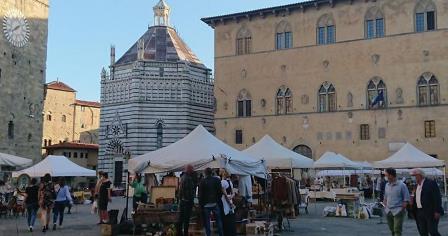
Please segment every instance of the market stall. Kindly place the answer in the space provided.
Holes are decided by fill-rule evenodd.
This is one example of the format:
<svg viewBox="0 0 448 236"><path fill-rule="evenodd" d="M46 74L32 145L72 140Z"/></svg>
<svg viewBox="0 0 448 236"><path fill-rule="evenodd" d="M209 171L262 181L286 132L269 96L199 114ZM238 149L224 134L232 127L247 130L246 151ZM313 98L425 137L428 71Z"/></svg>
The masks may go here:
<svg viewBox="0 0 448 236"><path fill-rule="evenodd" d="M182 171L185 166L189 164L194 166L195 170L202 170L208 167L213 168L221 168L226 169L229 173L239 175L247 175L256 176L262 178L266 178L266 168L264 162L256 159L250 155L237 150L223 142L211 134L201 125L200 125L189 134L180 140L168 146L140 156L135 157L129 160L128 168L131 173L161 173Z"/></svg>
<svg viewBox="0 0 448 236"><path fill-rule="evenodd" d="M378 169L394 168L399 169L425 168L443 168L444 178L444 187L445 197L447 194L446 171L446 166L444 161L435 158L425 153L409 143L406 143L395 153L385 160L379 161L374 162L374 167Z"/></svg>
<svg viewBox="0 0 448 236"><path fill-rule="evenodd" d="M54 156L50 155L35 165L23 170L13 172L12 175L14 177L18 177L23 174L26 174L31 177L42 177L48 173L53 177L74 177L81 176L85 177L92 176L96 176L96 171L84 168L67 159L66 157L62 156Z"/></svg>
<svg viewBox="0 0 448 236"><path fill-rule="evenodd" d="M268 135L266 135L256 143L250 147L243 151L243 152L265 161L266 167L271 170L280 169L307 169L313 167L313 160L288 149L279 144Z"/></svg>
<svg viewBox="0 0 448 236"><path fill-rule="evenodd" d="M31 165L33 161L31 159L25 158L20 157L4 153L0 153L0 166L5 166L19 168L23 168Z"/></svg>
<svg viewBox="0 0 448 236"><path fill-rule="evenodd" d="M310 198L326 198L338 202L338 205L344 206L344 210L348 213L340 215L343 216L356 217L360 205L364 199L364 195L356 188L349 188L346 184L346 176L350 177L352 172L361 171L362 173L362 165L351 160L340 154L332 152L326 152L321 157L321 158L314 163L314 168L323 170L323 172L319 172L322 176L329 171L334 171L338 170L337 174L343 174L344 184L342 188L340 186L333 184L330 180L331 175L327 175L323 185L324 185L323 191L314 191L310 192Z"/></svg>
<svg viewBox="0 0 448 236"><path fill-rule="evenodd" d="M208 132L204 127L200 125L189 134L180 140L168 146L152 152L130 159L128 165L129 171L133 174L139 173L146 174L152 174L171 173L183 171L186 165L192 165L196 171L200 171L206 168L219 169L224 169L228 172L239 177L238 192L238 196L242 197L248 201L252 200L252 181L251 176L266 179L266 169L264 161L255 158L248 154L237 150L226 144ZM137 210L133 216L134 225L144 222L148 222L159 224L159 230L167 232L170 226L173 222L171 220L178 214L175 199L176 183L169 186L153 186L150 193L151 201L149 205L142 205ZM166 185L169 182L165 176L162 185ZM197 215L198 211L194 211L192 215Z"/></svg>

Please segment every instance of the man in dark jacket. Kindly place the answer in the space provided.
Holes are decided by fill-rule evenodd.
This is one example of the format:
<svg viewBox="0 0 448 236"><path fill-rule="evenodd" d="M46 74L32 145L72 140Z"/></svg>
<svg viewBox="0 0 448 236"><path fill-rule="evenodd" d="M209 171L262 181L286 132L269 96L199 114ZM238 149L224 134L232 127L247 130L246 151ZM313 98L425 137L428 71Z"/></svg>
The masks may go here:
<svg viewBox="0 0 448 236"><path fill-rule="evenodd" d="M188 232L191 214L194 203L194 199L196 191L196 185L193 177L194 173L192 165L187 165L184 173L181 179L179 190L179 201L180 215L179 220L177 226L177 235L182 236L189 236Z"/></svg>
<svg viewBox="0 0 448 236"><path fill-rule="evenodd" d="M220 209L218 203L220 201L222 194L222 188L220 179L212 176L212 169L208 168L205 171L205 178L201 182L199 186L199 203L202 209L203 213L204 225L207 236L211 236L210 221L210 214L212 211L216 219L216 223L218 230L219 236L223 236L223 232L222 219L220 213Z"/></svg>
<svg viewBox="0 0 448 236"><path fill-rule="evenodd" d="M425 178L424 172L420 169L413 169L410 174L416 178L417 186L413 202L413 210L417 224L418 230L421 236L427 236L429 232L430 236L440 236L440 233L438 231L438 224L440 217L442 213L441 200L440 190L435 181Z"/></svg>

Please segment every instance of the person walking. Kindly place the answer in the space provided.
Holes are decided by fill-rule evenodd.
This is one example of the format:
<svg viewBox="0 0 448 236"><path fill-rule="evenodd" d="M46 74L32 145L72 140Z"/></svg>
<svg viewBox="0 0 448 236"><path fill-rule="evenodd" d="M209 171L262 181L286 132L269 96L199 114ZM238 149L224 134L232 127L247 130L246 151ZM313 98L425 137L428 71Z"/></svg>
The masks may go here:
<svg viewBox="0 0 448 236"><path fill-rule="evenodd" d="M193 174L194 176L193 166L187 165L183 174L181 178L178 197L179 199L180 216L177 225L177 236L188 236L188 234L190 219L192 213L192 209L194 204L194 199L196 191L196 184L194 181Z"/></svg>
<svg viewBox="0 0 448 236"><path fill-rule="evenodd" d="M387 222L390 230L393 236L402 236L402 227L405 214L405 210L410 199L408 188L406 186L403 182L397 180L396 174L396 170L391 168L386 169L385 176L388 183L386 184L385 189L384 201L385 211L387 218Z"/></svg>
<svg viewBox="0 0 448 236"><path fill-rule="evenodd" d="M54 205L54 201L56 197L54 187L51 176L49 173L45 174L40 185L39 194L39 203L41 215L42 232L46 232L48 230L48 226L50 219L51 211Z"/></svg>
<svg viewBox="0 0 448 236"><path fill-rule="evenodd" d="M223 193L221 198L222 206L221 210L223 222L223 232L224 236L236 236L236 223L234 211L235 207L233 203L233 197L235 196L234 191L233 185L229 173L224 169L221 174L222 178L221 183Z"/></svg>
<svg viewBox="0 0 448 236"><path fill-rule="evenodd" d="M205 168L205 178L201 180L199 187L199 204L202 210L203 214L204 225L207 236L211 236L210 218L210 214L212 211L216 219L216 223L218 230L219 236L223 236L223 229L221 216L220 212L220 208L217 201L221 201L222 191L221 183L219 179L212 176L213 172L211 168Z"/></svg>
<svg viewBox="0 0 448 236"><path fill-rule="evenodd" d="M59 219L59 227L63 227L62 226L64 215L65 207L69 204L71 204L73 200L72 200L70 192L68 187L65 183L65 181L63 177L59 178L58 188L56 191L56 198L54 206L53 215L53 230L56 230L58 217Z"/></svg>
<svg viewBox="0 0 448 236"><path fill-rule="evenodd" d="M109 219L107 210L108 204L111 200L111 183L109 179L108 178L108 173L104 172L103 171L101 178L101 183L99 187L98 204L98 208L100 216L100 224L107 223Z"/></svg>
<svg viewBox="0 0 448 236"><path fill-rule="evenodd" d="M420 169L413 169L410 173L415 179L417 185L413 201L412 208L416 222L419 233L422 236L427 236L429 232L430 236L438 236L442 235L438 232L438 225L440 217L443 212L441 204L441 197L440 190L436 182L430 179L425 178L425 173Z"/></svg>
<svg viewBox="0 0 448 236"><path fill-rule="evenodd" d="M102 177L104 173L103 171L99 171L98 174L97 178L98 178L94 189L93 192L93 196L92 211L91 209L92 214L96 214L97 212L99 219L99 223L97 224L101 224L101 215L99 214L98 205L99 192L102 181Z"/></svg>
<svg viewBox="0 0 448 236"><path fill-rule="evenodd" d="M135 212L137 208L138 204L138 202L146 203L147 199L147 196L146 189L142 182L141 181L141 175L136 175L135 179L132 182L130 186L133 188L134 188L133 201L133 212Z"/></svg>
<svg viewBox="0 0 448 236"><path fill-rule="evenodd" d="M38 209L39 209L38 198L39 192L39 188L37 185L37 179L33 178L32 180L31 178L30 184L25 190L25 203L27 211L27 221L30 233L31 232L33 232L33 228L35 223L36 218Z"/></svg>

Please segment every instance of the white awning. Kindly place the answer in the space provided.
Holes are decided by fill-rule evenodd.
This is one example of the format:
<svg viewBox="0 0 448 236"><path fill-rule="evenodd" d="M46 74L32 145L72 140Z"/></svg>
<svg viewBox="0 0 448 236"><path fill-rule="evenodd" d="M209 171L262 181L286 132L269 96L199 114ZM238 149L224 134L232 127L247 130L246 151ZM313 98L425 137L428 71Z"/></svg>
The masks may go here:
<svg viewBox="0 0 448 236"><path fill-rule="evenodd" d="M407 142L403 147L387 159L380 161L375 162L374 165L375 168L415 168L436 167L441 167L445 166L445 162L437 159L433 157L426 154L411 144Z"/></svg>
<svg viewBox="0 0 448 236"><path fill-rule="evenodd" d="M32 165L32 162L34 162L30 159L20 157L4 153L0 153L0 166L8 166L22 168Z"/></svg>
<svg viewBox="0 0 448 236"><path fill-rule="evenodd" d="M266 168L263 161L260 161L248 154L237 150L223 142L211 134L201 125L200 125L189 134L180 140L168 146L140 156L135 157L129 160L128 167L131 172L144 173L158 173L176 171L182 171L185 166L189 164L193 165L197 169L205 169L206 167L217 168L226 168L231 174L244 175L251 175L266 178Z"/></svg>
<svg viewBox="0 0 448 236"><path fill-rule="evenodd" d="M317 160L314 164L314 168L318 168L322 169L329 168L360 168L362 167L358 164L352 161L340 154L337 154L333 152L326 152L321 156L319 160Z"/></svg>
<svg viewBox="0 0 448 236"><path fill-rule="evenodd" d="M17 177L23 174L27 174L32 177L42 177L48 173L53 177L65 177L92 176L96 176L96 171L85 168L78 165L63 156L52 156L50 155L35 165L26 169L19 171L13 172L12 175L13 177Z"/></svg>
<svg viewBox="0 0 448 236"><path fill-rule="evenodd" d="M256 158L258 158L265 161L266 166L270 169L298 169L313 168L313 160L297 153L286 148L279 144L268 135L265 135L262 139L250 147L243 151L244 152L249 154Z"/></svg>

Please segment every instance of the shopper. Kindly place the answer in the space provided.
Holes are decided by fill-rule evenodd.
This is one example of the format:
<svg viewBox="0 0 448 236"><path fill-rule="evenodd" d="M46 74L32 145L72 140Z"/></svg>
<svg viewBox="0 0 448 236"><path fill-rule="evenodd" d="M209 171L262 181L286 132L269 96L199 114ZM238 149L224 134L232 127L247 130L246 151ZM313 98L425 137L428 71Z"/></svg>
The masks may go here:
<svg viewBox="0 0 448 236"><path fill-rule="evenodd" d="M62 227L63 220L65 208L68 204L71 204L73 200L72 200L70 192L68 187L65 183L65 181L63 177L62 176L59 180L59 186L57 191L56 192L56 198L53 213L53 230L56 230L58 217L59 219L59 227Z"/></svg>
<svg viewBox="0 0 448 236"><path fill-rule="evenodd" d="M42 232L46 232L48 229L48 223L49 225L51 211L54 205L55 196L55 192L53 183L52 182L51 175L49 174L45 174L40 185L39 194L39 203L41 215Z"/></svg>
<svg viewBox="0 0 448 236"><path fill-rule="evenodd" d="M33 228L35 223L36 218L38 209L39 209L38 198L39 192L39 188L37 185L37 179L33 178L32 180L31 178L30 184L25 190L25 203L27 211L27 221L30 233L31 232L33 232Z"/></svg>
<svg viewBox="0 0 448 236"><path fill-rule="evenodd" d="M100 216L100 224L104 223L108 223L109 219L107 210L108 204L111 200L111 183L109 179L108 178L108 173L104 172L103 171L101 178L101 183L99 187L98 203L98 207Z"/></svg>
<svg viewBox="0 0 448 236"><path fill-rule="evenodd" d="M138 202L145 203L146 203L147 197L146 189L142 182L141 181L141 175L136 175L135 179L132 182L130 186L133 188L134 188L133 201L133 212L135 212L137 208L138 204Z"/></svg>
<svg viewBox="0 0 448 236"><path fill-rule="evenodd" d="M91 209L92 214L98 213L99 219L99 223L97 224L101 224L101 215L99 214L98 205L99 192L102 181L102 177L104 173L103 171L99 171L98 173L97 180L95 187L93 191L94 192L93 197L92 211Z"/></svg>
<svg viewBox="0 0 448 236"><path fill-rule="evenodd" d="M415 217L418 230L421 236L427 236L429 232L430 236L440 236L440 233L438 231L438 225L440 217L443 212L441 205L441 196L439 188L436 182L430 179L426 179L424 172L420 169L413 169L410 174L414 177L417 183L415 194L413 201L412 208Z"/></svg>
<svg viewBox="0 0 448 236"><path fill-rule="evenodd" d="M388 225L391 232L393 236L402 236L402 227L405 214L405 210L410 199L408 188L406 186L403 182L397 180L396 173L395 169L390 168L386 170L385 177L388 182L385 188L384 202Z"/></svg>
<svg viewBox="0 0 448 236"><path fill-rule="evenodd" d="M181 178L179 192L178 196L179 200L180 215L177 226L177 236L189 236L188 232L191 214L192 214L192 210L194 203L194 199L196 191L196 185L194 181L194 175L193 166L187 165L183 174Z"/></svg>
<svg viewBox="0 0 448 236"><path fill-rule="evenodd" d="M206 233L207 236L211 236L210 219L210 215L212 212L216 219L216 223L218 230L219 236L223 236L223 229L221 216L220 212L220 208L217 201L221 201L222 191L221 183L219 179L213 176L213 172L211 168L207 168L205 171L205 178L201 182L199 188L199 203L202 209L203 213L204 224Z"/></svg>
<svg viewBox="0 0 448 236"><path fill-rule="evenodd" d="M222 178L221 184L223 193L221 200L222 204L222 208L221 210L223 222L223 230L224 236L236 236L236 223L234 211L235 207L233 203L233 197L235 196L234 191L233 185L231 181L230 176L226 170L223 170L221 174Z"/></svg>

